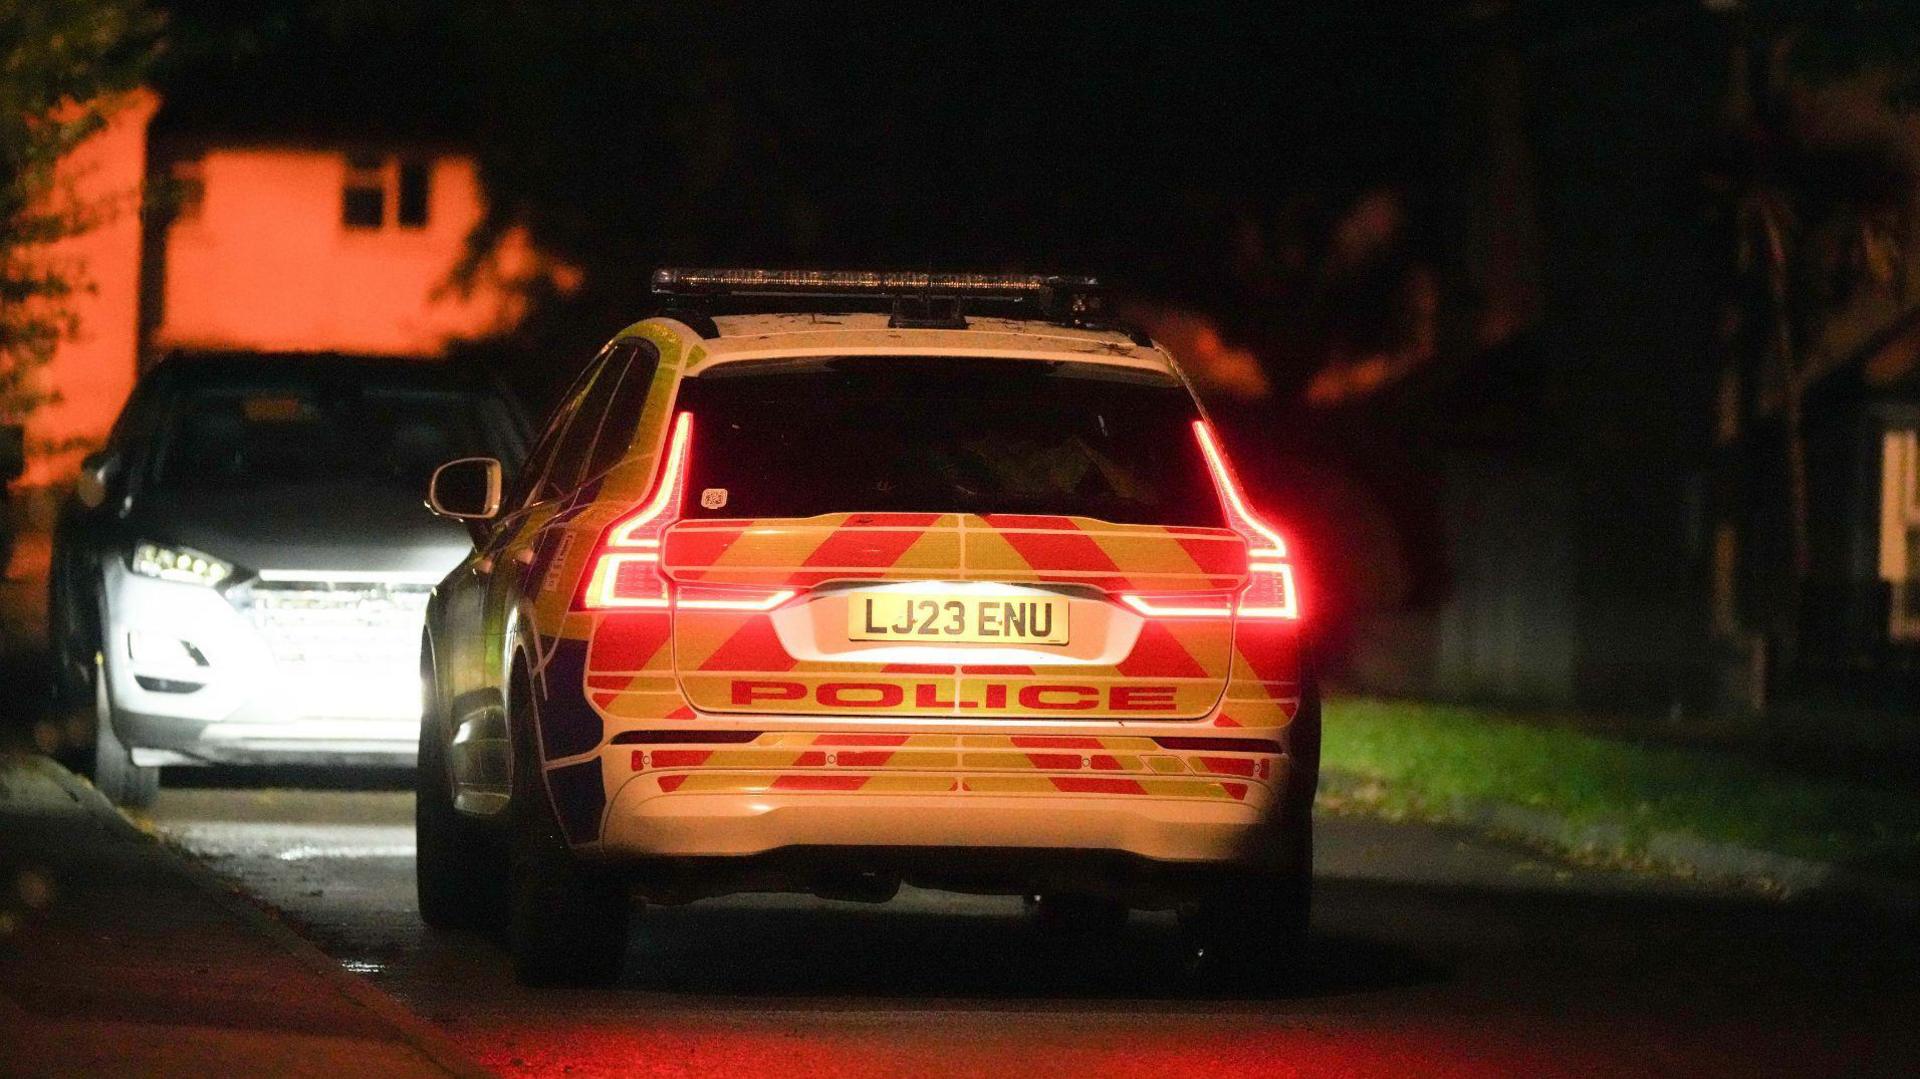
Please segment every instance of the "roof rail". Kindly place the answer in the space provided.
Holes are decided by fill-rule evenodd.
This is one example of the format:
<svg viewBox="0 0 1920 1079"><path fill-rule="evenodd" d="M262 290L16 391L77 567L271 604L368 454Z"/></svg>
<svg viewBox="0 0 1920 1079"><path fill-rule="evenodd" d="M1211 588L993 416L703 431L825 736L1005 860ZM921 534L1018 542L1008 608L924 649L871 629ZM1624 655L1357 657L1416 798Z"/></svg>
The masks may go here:
<svg viewBox="0 0 1920 1079"><path fill-rule="evenodd" d="M965 328L963 306L969 303L1032 305L1048 320L1076 326L1108 326L1103 290L1097 278L1084 276L1017 274L941 273L898 271L807 271L742 268L661 268L652 275L652 291L677 308L697 308L710 299L740 297L777 297L857 300L892 303L893 325L917 328Z"/></svg>

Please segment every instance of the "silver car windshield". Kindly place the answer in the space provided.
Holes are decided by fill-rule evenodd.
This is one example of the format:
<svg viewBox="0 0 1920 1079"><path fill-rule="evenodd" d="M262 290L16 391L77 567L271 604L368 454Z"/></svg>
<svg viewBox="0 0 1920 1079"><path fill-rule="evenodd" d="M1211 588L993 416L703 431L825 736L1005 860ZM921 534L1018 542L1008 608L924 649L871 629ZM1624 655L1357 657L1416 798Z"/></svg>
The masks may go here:
<svg viewBox="0 0 1920 1079"><path fill-rule="evenodd" d="M454 458L473 455L509 456L508 418L501 403L476 394L413 386L386 386L358 379L312 377L264 379L237 384L223 383L182 388L149 463L148 478L151 489L261 486L345 481L423 487L435 466Z"/></svg>

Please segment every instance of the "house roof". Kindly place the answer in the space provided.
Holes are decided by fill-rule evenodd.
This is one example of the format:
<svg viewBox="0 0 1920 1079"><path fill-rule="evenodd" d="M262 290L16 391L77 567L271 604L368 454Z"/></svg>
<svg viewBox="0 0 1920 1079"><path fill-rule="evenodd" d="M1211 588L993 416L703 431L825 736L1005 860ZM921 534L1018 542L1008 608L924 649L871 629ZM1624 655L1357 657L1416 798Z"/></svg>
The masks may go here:
<svg viewBox="0 0 1920 1079"><path fill-rule="evenodd" d="M464 143L474 129L473 83L450 31L430 20L411 20L397 14L387 18L337 19L295 7L267 13L253 6L185 1L173 5L169 48L154 72L154 86L164 101L151 132L156 140L332 144L388 141L409 143Z"/></svg>

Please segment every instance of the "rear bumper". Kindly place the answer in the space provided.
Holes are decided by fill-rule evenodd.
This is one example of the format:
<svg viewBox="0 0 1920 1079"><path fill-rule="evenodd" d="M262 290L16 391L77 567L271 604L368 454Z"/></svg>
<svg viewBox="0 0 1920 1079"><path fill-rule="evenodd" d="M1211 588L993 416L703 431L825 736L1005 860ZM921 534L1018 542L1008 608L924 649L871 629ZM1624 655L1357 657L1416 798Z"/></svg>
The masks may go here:
<svg viewBox="0 0 1920 1079"><path fill-rule="evenodd" d="M1111 851L1159 861L1210 863L1259 861L1258 839L1267 828L1263 810L1243 803L1206 803L1138 797L861 795L857 794L679 794L644 796L631 784L612 805L602 843L605 851L650 856L749 856L789 847L977 847Z"/></svg>
<svg viewBox="0 0 1920 1079"><path fill-rule="evenodd" d="M890 899L901 883L934 890L983 895L1081 894L1108 897L1135 909L1171 909L1226 893L1241 894L1311 867L1297 860L1283 867L1266 867L1264 872L1233 862L1164 862L1113 851L1007 847L835 847L784 847L759 856L659 858L619 865L622 878L649 901L670 904L739 893L774 892L813 894L824 898L872 902Z"/></svg>
<svg viewBox="0 0 1920 1079"><path fill-rule="evenodd" d="M883 860L858 868L862 851L910 852L942 864L958 858L983 865L1031 863L1069 874L1094 873L1082 883L1097 891L1112 884L1111 864L1157 866L1156 872L1288 872L1299 863L1307 821L1289 819L1289 759L1283 754L1246 754L1235 761L1217 754L1133 756L1124 749L1147 740L1125 736L1103 740L1122 752L1085 758L1135 769L1125 774L1051 771L1018 765L1029 756L991 749L970 753L970 744L1007 742L1006 736L952 735L959 753L903 752L889 759L901 766L861 772L811 753L787 771L735 770L724 765L757 759L750 753L706 758L721 767L640 771L618 786L606 805L597 842L580 849L584 855L611 863L703 862L710 877L748 872L747 865L772 859L820 865L852 860L858 872L891 872Z"/></svg>

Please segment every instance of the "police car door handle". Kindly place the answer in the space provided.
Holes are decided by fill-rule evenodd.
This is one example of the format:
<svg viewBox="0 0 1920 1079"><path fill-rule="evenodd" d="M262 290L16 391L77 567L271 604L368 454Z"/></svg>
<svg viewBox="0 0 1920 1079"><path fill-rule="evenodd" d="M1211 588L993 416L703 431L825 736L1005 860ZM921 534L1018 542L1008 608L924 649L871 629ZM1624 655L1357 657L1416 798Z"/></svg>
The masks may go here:
<svg viewBox="0 0 1920 1079"><path fill-rule="evenodd" d="M513 556L515 562L522 566L530 566L533 562L535 557L532 547L522 547L515 552Z"/></svg>

